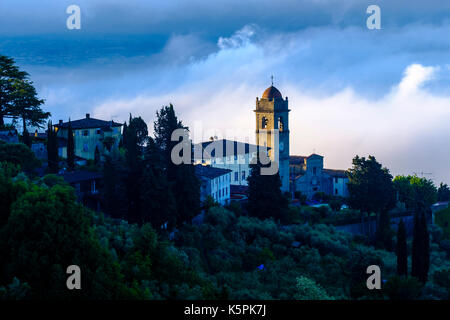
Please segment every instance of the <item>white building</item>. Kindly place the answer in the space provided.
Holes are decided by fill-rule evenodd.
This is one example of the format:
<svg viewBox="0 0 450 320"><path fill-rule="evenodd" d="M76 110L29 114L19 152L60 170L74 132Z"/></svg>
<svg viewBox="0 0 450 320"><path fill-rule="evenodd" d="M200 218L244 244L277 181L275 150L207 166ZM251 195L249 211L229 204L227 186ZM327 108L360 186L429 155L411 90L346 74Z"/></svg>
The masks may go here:
<svg viewBox="0 0 450 320"><path fill-rule="evenodd" d="M231 170L226 169L216 168L206 165L195 165L195 172L196 176L200 179L201 183L201 201L203 202L209 194L212 198L217 202L222 205L228 204L230 200L230 190L231 174Z"/></svg>
<svg viewBox="0 0 450 320"><path fill-rule="evenodd" d="M231 185L239 185L246 186L248 185L247 178L250 174L250 164L256 157L258 150L258 146L252 144L229 140L223 139L200 143L194 146L194 164L199 164L208 165L215 168L227 169L231 171Z"/></svg>

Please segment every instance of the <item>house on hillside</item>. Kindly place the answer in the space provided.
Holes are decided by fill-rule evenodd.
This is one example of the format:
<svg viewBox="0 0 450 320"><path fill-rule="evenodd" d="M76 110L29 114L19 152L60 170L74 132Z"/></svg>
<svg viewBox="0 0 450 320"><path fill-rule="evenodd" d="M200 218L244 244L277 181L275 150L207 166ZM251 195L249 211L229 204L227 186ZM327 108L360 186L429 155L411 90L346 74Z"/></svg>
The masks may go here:
<svg viewBox="0 0 450 320"><path fill-rule="evenodd" d="M103 176L100 172L96 172L83 170L79 170L75 171L64 171L58 174L64 179L64 181L71 185L74 189L79 202L93 210L99 211L100 209L101 201L100 188L102 181Z"/></svg>
<svg viewBox="0 0 450 320"><path fill-rule="evenodd" d="M95 153L97 148L100 155L109 154L113 149L118 148L118 146L122 136L121 128L122 124L112 121L108 121L91 118L89 112L84 119L70 121L74 136L75 155L81 158L91 160L95 159ZM67 156L67 142L69 122L63 122L61 119L58 124L54 125L58 138L59 155L65 159Z"/></svg>
<svg viewBox="0 0 450 320"><path fill-rule="evenodd" d="M217 202L222 205L228 204L230 200L230 194L231 170L227 169L217 168L206 165L195 165L195 173L197 177L201 182L201 198L201 202L205 201L205 200L208 195L212 197Z"/></svg>

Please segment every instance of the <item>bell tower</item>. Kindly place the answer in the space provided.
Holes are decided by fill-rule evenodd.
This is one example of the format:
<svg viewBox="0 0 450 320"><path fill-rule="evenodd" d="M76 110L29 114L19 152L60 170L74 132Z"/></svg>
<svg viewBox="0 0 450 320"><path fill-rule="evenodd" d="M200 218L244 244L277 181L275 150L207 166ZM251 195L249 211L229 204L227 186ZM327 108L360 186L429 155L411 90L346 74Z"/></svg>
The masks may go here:
<svg viewBox="0 0 450 320"><path fill-rule="evenodd" d="M273 76L272 79L272 85L265 90L261 98L256 98L256 109L254 110L256 117L256 145L265 146L269 148L269 155L272 161L278 162L279 173L282 185L281 188L282 192L289 192L289 119L288 98L283 99L279 90L273 86ZM276 137L272 134L272 130L278 130L279 136L279 143L276 142Z"/></svg>

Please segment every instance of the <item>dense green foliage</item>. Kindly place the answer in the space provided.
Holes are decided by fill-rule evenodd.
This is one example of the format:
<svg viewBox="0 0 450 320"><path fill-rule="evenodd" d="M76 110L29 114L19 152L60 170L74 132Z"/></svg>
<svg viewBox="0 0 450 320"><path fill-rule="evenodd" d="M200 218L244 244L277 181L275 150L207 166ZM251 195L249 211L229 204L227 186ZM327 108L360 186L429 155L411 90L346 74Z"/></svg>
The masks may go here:
<svg viewBox="0 0 450 320"><path fill-rule="evenodd" d="M450 201L450 189L448 185L443 183L441 183L438 189L437 200L440 201Z"/></svg>
<svg viewBox="0 0 450 320"><path fill-rule="evenodd" d="M4 118L8 117L10 118L16 113L12 111L12 95L14 91L13 85L15 80L24 80L29 76L26 72L19 70L18 66L16 66L13 59L2 55L0 55L0 127L4 125Z"/></svg>
<svg viewBox="0 0 450 320"><path fill-rule="evenodd" d="M364 157L361 158L357 156L353 159L353 167L349 171L349 181L348 185L349 197L349 203L352 208L358 209L364 212L374 212L376 213L387 212L395 206L395 191L392 181L392 177L387 168L383 168L381 164L376 161L375 157L371 156L367 159Z"/></svg>
<svg viewBox="0 0 450 320"><path fill-rule="evenodd" d="M128 293L121 282L119 268L112 260L107 250L101 247L91 225L91 214L79 204L75 203L75 198L72 187L62 184L57 184L51 187L44 185L37 185L26 180L14 182L3 174L3 178L9 180L15 190L9 198L15 199L9 207L8 220L0 230L0 240L1 261L0 280L3 285L13 282L15 278L28 284L31 289L27 297L40 299L53 298L74 298L78 297L106 299L127 297ZM83 292L67 290L65 284L65 268L72 264L79 265L83 271Z"/></svg>
<svg viewBox="0 0 450 320"><path fill-rule="evenodd" d="M121 151L113 153L107 156L103 167L104 179L104 197L105 211L113 217L125 219L130 222L141 224L150 223L156 230L161 231L161 226L164 229L190 221L200 210L200 193L199 182L196 178L192 164L186 164L174 165L167 150L162 148L168 144L172 145L171 136L167 133L173 128L177 128L181 125L176 117L172 106L163 108L157 114L157 121L155 125L155 140L148 136L147 124L139 117L135 118L131 117L127 126L124 130Z"/></svg>
<svg viewBox="0 0 450 320"><path fill-rule="evenodd" d="M397 235L397 244L396 248L397 260L397 274L401 276L406 276L408 273L407 257L408 257L406 230L405 225L403 220L401 220L398 226Z"/></svg>
<svg viewBox="0 0 450 320"><path fill-rule="evenodd" d="M417 278L424 283L428 280L428 276L430 260L430 252L429 235L427 225L425 207L421 205L418 209L415 214L414 221L414 229L412 249L412 264L411 275Z"/></svg>
<svg viewBox="0 0 450 320"><path fill-rule="evenodd" d="M318 285L312 280L304 276L297 277L297 292L294 297L298 300L330 300L332 299L323 288Z"/></svg>
<svg viewBox="0 0 450 320"><path fill-rule="evenodd" d="M437 198L437 190L434 184L431 180L425 178L421 178L416 176L396 176L394 180L394 185L399 197L399 201L405 203L406 208L410 210L415 210L421 201L426 207L429 207L436 202Z"/></svg>
<svg viewBox="0 0 450 320"><path fill-rule="evenodd" d="M44 100L38 98L37 93L32 82L26 79L15 79L12 86L13 90L11 93L11 112L10 114L15 121L19 116L22 120L23 133L27 132L27 125L38 127L42 127L45 123L46 119L50 116L50 112L44 112L40 107L44 102Z"/></svg>
<svg viewBox="0 0 450 320"><path fill-rule="evenodd" d="M34 154L29 147L24 144L20 143L6 143L0 140L0 163L5 162L20 166L21 169L25 171L31 171L36 168L40 165L40 161L36 158Z"/></svg>
<svg viewBox="0 0 450 320"><path fill-rule="evenodd" d="M439 211L435 213L435 223L441 227L443 229L444 235L447 239L450 239L450 206L445 209Z"/></svg>
<svg viewBox="0 0 450 320"><path fill-rule="evenodd" d="M68 130L67 145L67 163L68 167L70 170L74 170L75 166L75 147L74 134L72 128L71 121L69 120Z"/></svg>
<svg viewBox="0 0 450 320"><path fill-rule="evenodd" d="M348 185L349 197L348 201L351 207L360 211L370 213L374 212L378 215L376 235L376 243L378 247L383 247L389 250L393 249L392 237L393 233L390 227L390 219L389 212L395 205L395 190L392 180L392 176L387 168L383 168L381 164L372 156L368 158L356 156L353 160L353 167L349 171L349 181Z"/></svg>
<svg viewBox="0 0 450 320"><path fill-rule="evenodd" d="M12 118L14 122L20 117L22 120L23 131L26 132L26 125L40 127L45 124L45 120L50 116L50 112L45 112L39 107L45 102L37 97L37 93L32 82L28 80L28 73L20 70L15 64L13 59L0 54L0 126L4 126L4 118Z"/></svg>
<svg viewBox="0 0 450 320"><path fill-rule="evenodd" d="M194 166L190 163L175 164L171 158L171 154L173 147L181 142L172 140L172 134L174 130L181 129L188 130L177 117L171 104L160 109L157 113L157 118L154 124L154 130L155 144L161 153L161 157L168 181L172 186L171 190L176 203L176 222L179 227L183 222L190 221L200 210L200 182L195 175Z"/></svg>
<svg viewBox="0 0 450 320"><path fill-rule="evenodd" d="M264 166L259 162L250 165L251 171L247 180L248 182L248 204L247 208L250 215L256 217L263 219L270 218L284 222L288 221L287 220L288 201L281 192L281 180L278 172L273 175L265 175L261 174L261 168Z"/></svg>
<svg viewBox="0 0 450 320"><path fill-rule="evenodd" d="M32 181L11 168L4 168L0 176L6 188L0 188L0 199L10 199L0 204L9 212L1 227L1 255L0 298L75 298L118 299L122 298L143 299L333 299L382 298L409 295L427 298L445 298L448 294L448 276L449 260L436 241L442 241L441 230L433 231L430 266L431 277L426 286L420 285L418 292L414 283L394 282L376 295L365 287L367 265L379 264L388 285L396 273L396 256L392 253L372 248L356 237L335 231L334 227L321 224L296 224L284 226L271 219L264 220L235 213L213 205L205 215L203 223L196 225L185 224L175 235L174 243L157 234L149 224L139 225L93 213L76 203L71 188L55 175ZM83 290L77 292L65 290L66 267L71 264L80 264L83 274ZM414 288L414 292L403 288Z"/></svg>
<svg viewBox="0 0 450 320"><path fill-rule="evenodd" d="M47 147L48 171L51 173L57 173L58 171L59 162L58 155L58 144L57 135L55 131L51 121L48 122L47 131Z"/></svg>

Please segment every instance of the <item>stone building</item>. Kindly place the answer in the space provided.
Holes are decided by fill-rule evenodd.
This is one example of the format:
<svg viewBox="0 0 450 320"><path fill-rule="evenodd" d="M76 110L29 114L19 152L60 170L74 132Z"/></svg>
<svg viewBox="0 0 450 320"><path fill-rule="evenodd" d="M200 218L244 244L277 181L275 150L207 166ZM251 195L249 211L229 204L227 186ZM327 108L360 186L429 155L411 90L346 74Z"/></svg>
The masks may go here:
<svg viewBox="0 0 450 320"><path fill-rule="evenodd" d="M347 183L348 183L347 171L343 170L329 169L325 169L323 163L323 156L316 154L312 154L309 156L290 156L290 162L291 192L299 191L309 199L313 197L315 193L321 192L335 196L347 197L348 195Z"/></svg>
<svg viewBox="0 0 450 320"><path fill-rule="evenodd" d="M194 163L206 165L213 167L231 170L231 186L248 186L247 178L250 173L250 164L256 160L257 152L263 152L269 155L272 162L278 164L278 170L282 184L281 191L288 192L300 191L310 199L316 192L323 192L327 194L344 197L348 196L347 184L348 178L345 170L323 169L323 156L315 154L308 156L290 156L289 119L288 97L283 98L279 90L272 85L264 91L261 98L256 98L255 118L256 122L256 145L224 139L209 141L194 145Z"/></svg>
<svg viewBox="0 0 450 320"><path fill-rule="evenodd" d="M121 130L122 124L116 123L112 121L107 121L91 118L89 113L84 119L70 121L74 136L75 155L81 158L94 160L96 147L100 154L108 154L113 149L118 147L122 135ZM67 141L69 122L63 122L61 119L58 124L54 126L57 131L57 137ZM67 156L67 145L60 145L59 152L59 156L66 158Z"/></svg>
<svg viewBox="0 0 450 320"><path fill-rule="evenodd" d="M231 185L248 186L247 179L250 173L250 165L255 159L259 149L258 146L251 144L242 142L223 139L217 140L209 141L194 145L194 164L199 164L208 165L216 168L227 169L231 171Z"/></svg>
<svg viewBox="0 0 450 320"><path fill-rule="evenodd" d="M272 162L278 163L278 169L282 185L281 190L288 193L289 189L289 119L288 98L283 99L280 91L272 85L265 90L261 98L256 98L256 109L254 110L256 118L256 144L260 146L268 147L269 151L269 155ZM278 140L274 133L278 131Z"/></svg>

